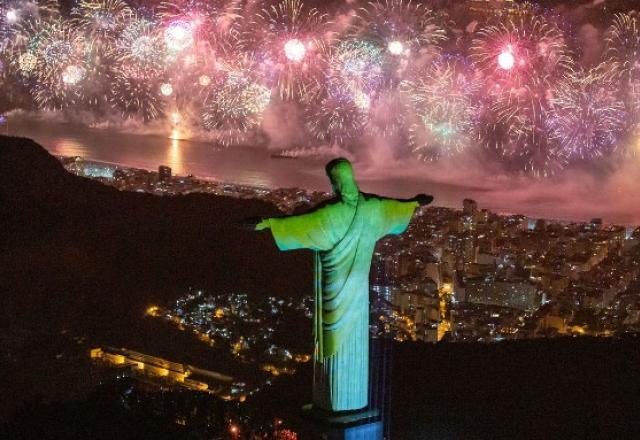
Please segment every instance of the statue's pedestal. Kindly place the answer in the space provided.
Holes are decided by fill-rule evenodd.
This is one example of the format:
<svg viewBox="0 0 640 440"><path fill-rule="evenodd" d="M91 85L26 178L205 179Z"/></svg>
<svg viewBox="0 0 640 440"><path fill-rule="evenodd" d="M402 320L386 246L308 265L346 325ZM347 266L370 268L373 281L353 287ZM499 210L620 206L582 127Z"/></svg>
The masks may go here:
<svg viewBox="0 0 640 440"><path fill-rule="evenodd" d="M307 437L316 440L383 440L383 425L380 419L380 412L376 410L363 409L358 411L345 413L338 413L334 414L311 410L304 413L303 422L305 426L303 430L307 435Z"/></svg>

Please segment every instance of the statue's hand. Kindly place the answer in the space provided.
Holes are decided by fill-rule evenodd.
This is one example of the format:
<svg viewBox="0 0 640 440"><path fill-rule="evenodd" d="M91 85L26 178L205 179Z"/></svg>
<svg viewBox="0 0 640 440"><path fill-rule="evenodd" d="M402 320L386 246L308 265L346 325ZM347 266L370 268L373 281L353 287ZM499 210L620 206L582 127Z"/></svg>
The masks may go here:
<svg viewBox="0 0 640 440"><path fill-rule="evenodd" d="M257 231L261 231L265 229L269 229L270 227L268 220L264 219L262 219L257 225L256 223L255 230Z"/></svg>
<svg viewBox="0 0 640 440"><path fill-rule="evenodd" d="M251 218L246 218L238 222L237 226L241 229L252 231L259 231L268 228L268 222L259 217L249 217Z"/></svg>
<svg viewBox="0 0 640 440"><path fill-rule="evenodd" d="M415 199L419 204L421 206L426 206L430 204L434 199L434 197L430 195L424 194L418 194L415 198Z"/></svg>

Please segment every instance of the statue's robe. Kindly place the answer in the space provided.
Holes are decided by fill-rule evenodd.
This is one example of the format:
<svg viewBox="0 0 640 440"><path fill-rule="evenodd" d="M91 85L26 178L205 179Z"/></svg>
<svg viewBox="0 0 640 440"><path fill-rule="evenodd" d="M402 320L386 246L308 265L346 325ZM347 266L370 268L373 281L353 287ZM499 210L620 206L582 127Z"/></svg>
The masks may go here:
<svg viewBox="0 0 640 440"><path fill-rule="evenodd" d="M289 250L305 248L316 251L316 286L314 372L313 406L329 411L358 410L368 405L369 346L369 278L370 266L376 242L382 237L389 234L399 234L405 231L418 204L414 201L401 201L360 193L357 202L349 202L338 199L321 206L308 213L286 217L269 219L269 225L279 250Z"/></svg>

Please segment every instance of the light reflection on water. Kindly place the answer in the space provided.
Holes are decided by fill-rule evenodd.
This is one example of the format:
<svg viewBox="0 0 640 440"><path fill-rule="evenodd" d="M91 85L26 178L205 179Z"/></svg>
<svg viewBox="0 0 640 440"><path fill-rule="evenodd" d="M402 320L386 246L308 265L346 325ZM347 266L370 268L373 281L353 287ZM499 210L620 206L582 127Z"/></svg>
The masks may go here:
<svg viewBox="0 0 640 440"><path fill-rule="evenodd" d="M177 139L171 139L171 142L169 150L167 154L167 165L172 168L172 172L178 175L182 175L186 174L184 169L184 165L182 160L181 147L180 145L181 141Z"/></svg>
<svg viewBox="0 0 640 440"><path fill-rule="evenodd" d="M166 137L118 132L112 129L90 128L83 125L15 119L11 124L10 135L30 137L45 147L51 154L67 156L80 156L86 159L139 168L154 170L160 165L169 165L174 175L183 175L192 174L199 177L250 185L269 187L289 187L296 186L324 190L329 190L328 183L323 173L323 160L311 159L287 160L276 160L270 157L271 152L264 149L246 147L218 148L208 143L181 139L177 136Z"/></svg>
<svg viewBox="0 0 640 440"><path fill-rule="evenodd" d="M86 148L81 142L76 139L70 138L62 138L57 141L54 147L54 149L59 152L57 154L65 156L82 156L86 152Z"/></svg>

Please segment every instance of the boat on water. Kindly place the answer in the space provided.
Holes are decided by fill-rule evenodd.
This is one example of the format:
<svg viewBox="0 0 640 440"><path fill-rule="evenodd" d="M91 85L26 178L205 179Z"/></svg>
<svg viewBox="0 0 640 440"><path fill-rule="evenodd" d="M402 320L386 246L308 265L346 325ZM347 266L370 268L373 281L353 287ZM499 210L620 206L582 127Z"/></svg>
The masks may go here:
<svg viewBox="0 0 640 440"><path fill-rule="evenodd" d="M300 157L293 155L284 153L281 153L277 154L272 154L269 156L273 159L297 159Z"/></svg>

